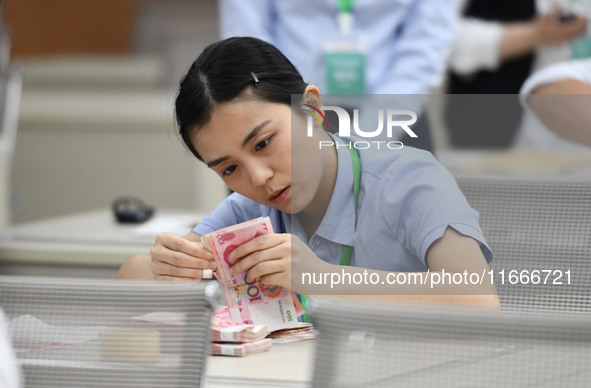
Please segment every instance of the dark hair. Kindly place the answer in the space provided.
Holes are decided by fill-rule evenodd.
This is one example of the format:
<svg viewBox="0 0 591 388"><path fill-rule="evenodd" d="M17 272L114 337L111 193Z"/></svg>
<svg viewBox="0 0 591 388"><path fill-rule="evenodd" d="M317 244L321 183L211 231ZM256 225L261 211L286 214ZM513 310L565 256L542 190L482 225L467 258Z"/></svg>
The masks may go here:
<svg viewBox="0 0 591 388"><path fill-rule="evenodd" d="M307 85L294 65L274 46L259 39L248 37L236 37L220 41L205 48L182 79L175 103L176 120L183 140L187 147L198 159L203 160L191 142L193 132L208 123L216 106L239 97L246 89L250 90L254 96L269 102L276 102L291 105L292 94L303 94Z"/></svg>

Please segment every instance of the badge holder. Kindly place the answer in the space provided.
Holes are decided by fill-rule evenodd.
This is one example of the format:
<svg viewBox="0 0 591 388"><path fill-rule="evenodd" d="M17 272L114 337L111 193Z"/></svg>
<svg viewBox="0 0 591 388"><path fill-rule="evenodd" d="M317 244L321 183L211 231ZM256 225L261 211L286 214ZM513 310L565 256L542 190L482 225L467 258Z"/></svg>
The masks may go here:
<svg viewBox="0 0 591 388"><path fill-rule="evenodd" d="M580 59L587 58L591 57L591 36L588 31L585 36L574 41L571 45L572 59Z"/></svg>
<svg viewBox="0 0 591 388"><path fill-rule="evenodd" d="M572 41L571 46L571 55L572 59L580 59L587 58L591 57L591 29L588 25L586 33L584 35ZM574 17L582 16L586 15L586 8L581 0L570 0L566 5L565 9L568 15L572 15Z"/></svg>
<svg viewBox="0 0 591 388"><path fill-rule="evenodd" d="M352 32L354 20L351 12L340 12L337 21L339 26L340 36L339 38L325 42L324 47L324 64L326 93L334 95L361 95L366 93L366 81L367 71L366 67L367 45L361 38L352 36Z"/></svg>

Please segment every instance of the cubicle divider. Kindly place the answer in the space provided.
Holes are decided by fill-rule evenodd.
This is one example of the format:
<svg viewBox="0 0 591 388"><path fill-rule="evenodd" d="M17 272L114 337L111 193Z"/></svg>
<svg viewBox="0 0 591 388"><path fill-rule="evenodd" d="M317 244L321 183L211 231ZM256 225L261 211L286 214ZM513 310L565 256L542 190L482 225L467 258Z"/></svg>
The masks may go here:
<svg viewBox="0 0 591 388"><path fill-rule="evenodd" d="M312 311L312 320L320 335L317 341L312 387L324 388L437 387L587 387L591 378L591 368L588 361L591 354L591 317L547 315L535 317L525 313L443 308L412 308L403 306L359 304L329 301L320 301Z"/></svg>
<svg viewBox="0 0 591 388"><path fill-rule="evenodd" d="M479 222L485 237L493 252L494 259L491 264L502 310L587 315L591 313L591 180L583 178L538 176L465 175L456 175L456 180L471 206L481 214Z"/></svg>
<svg viewBox="0 0 591 388"><path fill-rule="evenodd" d="M0 304L9 319L9 329L27 387L61 388L72 387L200 387L205 380L206 362L209 354L211 309L208 301L216 282L180 283L37 277L0 276Z"/></svg>

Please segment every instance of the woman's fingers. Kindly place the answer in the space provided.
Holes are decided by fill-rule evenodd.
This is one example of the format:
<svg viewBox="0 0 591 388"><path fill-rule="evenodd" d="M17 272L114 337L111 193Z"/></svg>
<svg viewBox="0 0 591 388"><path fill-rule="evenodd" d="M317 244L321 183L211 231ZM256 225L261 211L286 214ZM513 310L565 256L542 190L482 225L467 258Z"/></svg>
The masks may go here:
<svg viewBox="0 0 591 388"><path fill-rule="evenodd" d="M151 264L151 268L155 279L163 277L174 277L192 279L198 280L203 278L206 279L204 275L208 275L210 279L213 272L209 272L212 269L187 268L179 267L162 262L153 260ZM208 271L206 274L205 271Z"/></svg>
<svg viewBox="0 0 591 388"><path fill-rule="evenodd" d="M171 233L165 233L157 236L154 247L150 251L152 273L155 279L166 280L171 277L175 278L198 279L212 277L212 271L216 266L211 253L205 248L201 242L193 242Z"/></svg>
<svg viewBox="0 0 591 388"><path fill-rule="evenodd" d="M267 234L258 236L247 242L239 246L229 255L229 259L233 262L250 254L254 252L260 251L272 248L279 245L289 242L289 235L285 234Z"/></svg>
<svg viewBox="0 0 591 388"><path fill-rule="evenodd" d="M199 269L208 268L215 268L215 262L212 260L207 260L200 257L187 254L183 252L175 251L159 246L151 248L150 254L152 258L164 263L179 267L188 268L195 268Z"/></svg>
<svg viewBox="0 0 591 388"><path fill-rule="evenodd" d="M270 235L264 235L256 238L240 246L234 250L230 256L231 260L238 260L231 268L231 272L235 274L250 270L257 264L267 261L274 261L286 258L288 262L280 264L284 267L290 264L291 256L291 251L289 241L284 238L262 238ZM276 262L274 265L278 265Z"/></svg>
<svg viewBox="0 0 591 388"><path fill-rule="evenodd" d="M166 248L172 251L185 253L191 256L203 258L207 260L213 260L213 255L205 248L201 242L193 242L188 240L184 238L171 233L166 233L158 235L155 246L161 245Z"/></svg>
<svg viewBox="0 0 591 388"><path fill-rule="evenodd" d="M267 260L259 262L249 269L247 273L246 281L251 282L257 279L261 279L266 276L276 274L286 274L289 276L290 271L288 259L280 258L279 259ZM272 283L266 283L269 284L274 284Z"/></svg>

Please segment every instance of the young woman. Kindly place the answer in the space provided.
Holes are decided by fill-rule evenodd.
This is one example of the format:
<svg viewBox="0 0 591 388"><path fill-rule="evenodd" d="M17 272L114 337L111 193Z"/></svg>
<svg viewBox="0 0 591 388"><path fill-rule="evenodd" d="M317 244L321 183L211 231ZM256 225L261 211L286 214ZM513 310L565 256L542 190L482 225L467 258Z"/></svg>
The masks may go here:
<svg viewBox="0 0 591 388"><path fill-rule="evenodd" d="M165 280L200 279L215 267L211 255L200 242L200 235L261 216L270 216L276 234L260 236L234 250L233 259L239 259L232 269L237 273L247 271L247 282L259 278L263 283L283 286L303 294L322 293L322 288L310 289L301 283L302 274L353 274L363 272L381 280L362 290L357 284L339 284L332 290L344 294L384 294L381 298L401 298L442 299L461 302L470 301L494 306L498 303L494 287L489 281L458 291L457 287L430 288L431 282L403 281L392 283L400 273L419 273L431 276L445 273L482 273L488 270L487 261L493 258L478 226L478 213L470 208L451 175L427 152L411 148L356 151L341 139L324 131L318 122L308 137L306 109L321 109L322 103L319 88L305 83L296 68L273 46L255 38L230 38L211 45L198 57L182 80L176 102L176 116L182 138L191 152L215 171L234 193L225 200L187 236L159 234L149 256L133 256L119 270L118 278L141 278ZM353 188L355 179L360 180L358 193ZM320 142L336 145L319 147Z"/></svg>

